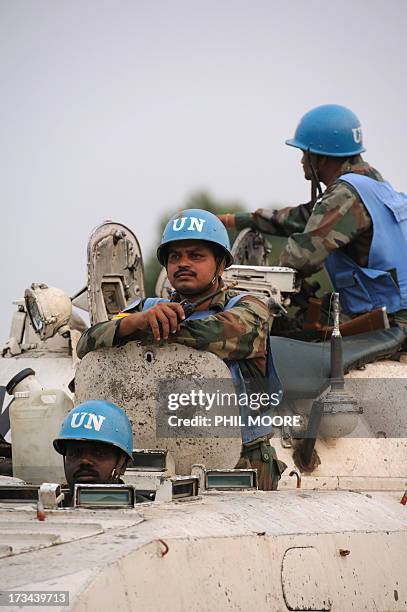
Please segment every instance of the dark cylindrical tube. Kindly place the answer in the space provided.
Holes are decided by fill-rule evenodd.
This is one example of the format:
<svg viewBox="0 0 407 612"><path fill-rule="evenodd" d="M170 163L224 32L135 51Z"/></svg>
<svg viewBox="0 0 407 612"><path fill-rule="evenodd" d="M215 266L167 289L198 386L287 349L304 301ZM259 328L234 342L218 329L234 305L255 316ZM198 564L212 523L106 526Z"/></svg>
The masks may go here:
<svg viewBox="0 0 407 612"><path fill-rule="evenodd" d="M301 446L300 455L303 466L308 466L310 465L315 444L323 411L323 403L319 401L315 401L312 406L305 438Z"/></svg>

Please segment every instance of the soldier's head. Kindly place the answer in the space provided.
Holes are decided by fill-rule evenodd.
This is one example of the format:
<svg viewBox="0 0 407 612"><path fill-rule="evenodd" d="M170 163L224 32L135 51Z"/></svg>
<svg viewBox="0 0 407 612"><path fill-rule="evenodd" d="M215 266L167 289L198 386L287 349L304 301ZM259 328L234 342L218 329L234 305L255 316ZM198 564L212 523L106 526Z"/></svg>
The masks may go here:
<svg viewBox="0 0 407 612"><path fill-rule="evenodd" d="M102 484L117 483L124 472L128 462L132 457L132 428L126 413L116 405L110 402L99 400L93 400L82 403L71 410L63 421L59 436L53 442L55 450L64 456L65 475L69 487L72 491L76 483L95 484Z"/></svg>
<svg viewBox="0 0 407 612"><path fill-rule="evenodd" d="M214 215L207 211L199 209L189 209L170 219L164 230L161 243L157 250L157 256L160 263L166 267L169 281L178 292L185 295L198 295L217 285L224 269L233 263L227 231L221 221Z"/></svg>
<svg viewBox="0 0 407 612"><path fill-rule="evenodd" d="M345 160L359 155L364 151L360 121L354 113L344 106L330 104L316 107L303 116L297 127L294 138L287 140L286 144L300 149L303 153L301 161L306 180L318 179L327 184L331 175L342 165Z"/></svg>

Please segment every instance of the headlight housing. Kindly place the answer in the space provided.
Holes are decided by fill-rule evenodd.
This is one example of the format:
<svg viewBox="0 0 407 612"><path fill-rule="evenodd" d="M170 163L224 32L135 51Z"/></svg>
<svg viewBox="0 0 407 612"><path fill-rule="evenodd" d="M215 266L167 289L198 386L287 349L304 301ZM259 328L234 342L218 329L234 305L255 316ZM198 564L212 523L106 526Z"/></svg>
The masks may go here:
<svg viewBox="0 0 407 612"><path fill-rule="evenodd" d="M33 283L30 288L25 290L25 306L33 328L42 340L46 340L54 336L57 332L64 336L69 333L69 323L72 313L72 306L70 298L61 289L49 287L44 283Z"/></svg>

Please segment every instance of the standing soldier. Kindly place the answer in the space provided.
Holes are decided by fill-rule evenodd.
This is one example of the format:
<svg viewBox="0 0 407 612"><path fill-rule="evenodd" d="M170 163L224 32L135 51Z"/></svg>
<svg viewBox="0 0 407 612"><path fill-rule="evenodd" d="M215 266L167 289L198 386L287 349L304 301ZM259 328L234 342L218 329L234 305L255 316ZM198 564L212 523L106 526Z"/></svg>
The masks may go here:
<svg viewBox="0 0 407 612"><path fill-rule="evenodd" d="M311 181L318 196L306 204L275 210L260 209L251 214L224 214L219 217L227 228L255 228L265 233L288 237L288 241L280 256L280 265L293 267L305 278L325 266L335 290L339 292L342 308L346 314L353 316L385 306L393 322L407 328L407 195L397 192L360 156L364 151L360 122L352 111L340 105L323 105L310 110L300 121L293 138L285 143L302 151L302 163L305 179ZM322 194L320 182L327 187Z"/></svg>

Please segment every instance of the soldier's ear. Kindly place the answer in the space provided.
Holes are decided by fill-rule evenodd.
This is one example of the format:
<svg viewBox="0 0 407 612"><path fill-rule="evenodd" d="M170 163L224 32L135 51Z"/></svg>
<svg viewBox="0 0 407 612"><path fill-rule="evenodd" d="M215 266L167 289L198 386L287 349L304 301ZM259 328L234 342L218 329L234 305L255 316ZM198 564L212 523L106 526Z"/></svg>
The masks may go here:
<svg viewBox="0 0 407 612"><path fill-rule="evenodd" d="M326 164L328 160L328 157L326 156L316 155L314 156L315 160L315 169L318 170L324 167Z"/></svg>
<svg viewBox="0 0 407 612"><path fill-rule="evenodd" d="M118 461L118 463L116 469L120 475L121 476L123 475L127 467L128 461L129 463L129 459L126 454L122 454Z"/></svg>
<svg viewBox="0 0 407 612"><path fill-rule="evenodd" d="M222 276L223 272L224 272L226 266L225 265L226 261L224 256L222 259L218 261L218 276Z"/></svg>

